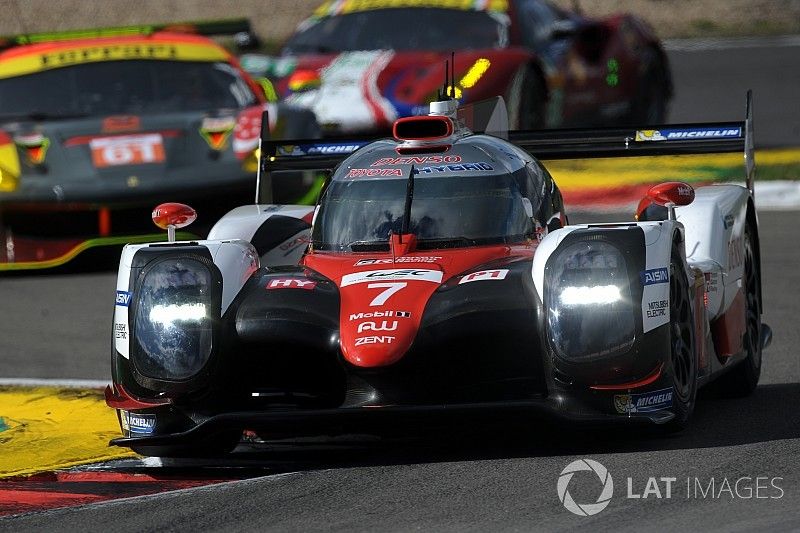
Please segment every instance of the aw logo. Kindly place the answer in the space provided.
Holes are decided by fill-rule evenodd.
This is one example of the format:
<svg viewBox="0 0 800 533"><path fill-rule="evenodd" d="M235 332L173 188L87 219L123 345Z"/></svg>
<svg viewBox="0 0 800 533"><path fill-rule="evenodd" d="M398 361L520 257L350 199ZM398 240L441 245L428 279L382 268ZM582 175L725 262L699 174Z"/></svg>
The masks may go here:
<svg viewBox="0 0 800 533"><path fill-rule="evenodd" d="M557 488L559 499L567 510L579 516L591 516L597 514L607 507L613 495L613 481L605 466L598 462L591 459L579 459L566 466L562 471L558 479ZM602 485L602 490L595 503L588 503L580 504L575 502L568 489L575 472L586 471L594 472Z"/></svg>

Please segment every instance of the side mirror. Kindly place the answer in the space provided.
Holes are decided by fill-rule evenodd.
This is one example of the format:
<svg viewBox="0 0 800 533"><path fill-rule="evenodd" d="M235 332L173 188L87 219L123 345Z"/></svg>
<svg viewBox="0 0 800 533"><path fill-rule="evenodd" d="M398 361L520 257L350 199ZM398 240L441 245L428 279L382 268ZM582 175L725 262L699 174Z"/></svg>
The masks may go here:
<svg viewBox="0 0 800 533"><path fill-rule="evenodd" d="M157 205L152 212L152 219L155 225L162 229L168 230L168 242L175 242L175 232L176 228L182 228L188 226L196 220L197 214L195 210L189 206L181 203L168 202Z"/></svg>
<svg viewBox="0 0 800 533"><path fill-rule="evenodd" d="M666 206L671 203L677 206L683 206L691 204L695 198L695 192L691 185L683 182L665 182L652 187L648 190L647 197L659 205Z"/></svg>
<svg viewBox="0 0 800 533"><path fill-rule="evenodd" d="M662 220L667 219L674 220L674 208L677 206L683 206L691 204L695 198L695 192L692 186L684 182L679 182L666 182L655 185L649 189L646 195L640 202L637 208L635 216L637 220L643 221L648 220Z"/></svg>

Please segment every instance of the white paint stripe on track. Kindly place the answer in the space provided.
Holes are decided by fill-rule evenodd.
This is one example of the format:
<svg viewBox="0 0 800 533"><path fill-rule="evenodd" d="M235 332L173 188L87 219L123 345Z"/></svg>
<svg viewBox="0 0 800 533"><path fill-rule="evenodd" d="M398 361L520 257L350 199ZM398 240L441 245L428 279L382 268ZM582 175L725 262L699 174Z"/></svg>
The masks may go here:
<svg viewBox="0 0 800 533"><path fill-rule="evenodd" d="M713 38L675 39L668 39L663 41L664 48L668 51L690 52L699 51L745 48L788 47L796 47L800 46L800 36L796 35L784 35L786 36L762 37L747 37Z"/></svg>
<svg viewBox="0 0 800 533"><path fill-rule="evenodd" d="M786 180L766 181L759 182L756 177L754 194L755 204L758 210L795 210L800 209L800 181L790 181Z"/></svg>
<svg viewBox="0 0 800 533"><path fill-rule="evenodd" d="M43 378L0 378L0 386L42 387L55 387L66 388L89 389L103 389L111 383L106 380L72 379L63 379L57 378L53 379Z"/></svg>

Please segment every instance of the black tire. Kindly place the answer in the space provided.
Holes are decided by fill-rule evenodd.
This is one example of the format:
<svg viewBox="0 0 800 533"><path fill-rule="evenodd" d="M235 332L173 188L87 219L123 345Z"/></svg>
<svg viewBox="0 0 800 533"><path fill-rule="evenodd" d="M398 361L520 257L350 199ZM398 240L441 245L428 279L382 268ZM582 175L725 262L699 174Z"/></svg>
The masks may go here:
<svg viewBox="0 0 800 533"><path fill-rule="evenodd" d="M656 50L649 49L641 60L647 65L639 81L636 94L633 99L630 116L631 124L639 126L662 124L666 122L669 80L665 64Z"/></svg>
<svg viewBox="0 0 800 533"><path fill-rule="evenodd" d="M745 313L746 327L743 342L743 348L746 353L745 359L720 377L716 385L717 390L724 396L737 397L743 397L752 393L756 388L760 379L762 358L761 335L761 305L759 293L759 286L760 274L754 248L756 244L750 224L745 226L744 241L744 267Z"/></svg>
<svg viewBox="0 0 800 533"><path fill-rule="evenodd" d="M544 82L541 76L532 68L525 69L523 80L521 84L518 114L518 129L527 130L542 129L545 125L546 93Z"/></svg>
<svg viewBox="0 0 800 533"><path fill-rule="evenodd" d="M192 445L160 446L131 446L132 451L140 455L153 457L176 458L212 458L225 456L236 448L241 439L241 432L227 432Z"/></svg>
<svg viewBox="0 0 800 533"><path fill-rule="evenodd" d="M667 432L679 431L687 426L695 407L697 392L697 362L695 336L694 314L692 304L692 297L683 261L676 244L673 248L670 266L670 355L668 368L673 381L673 411L675 416L666 426Z"/></svg>

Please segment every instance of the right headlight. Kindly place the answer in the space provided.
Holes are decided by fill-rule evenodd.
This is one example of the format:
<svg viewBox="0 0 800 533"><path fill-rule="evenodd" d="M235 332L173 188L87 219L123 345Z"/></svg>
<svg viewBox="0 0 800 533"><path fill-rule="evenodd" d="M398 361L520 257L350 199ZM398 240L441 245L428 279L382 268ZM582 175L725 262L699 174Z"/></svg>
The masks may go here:
<svg viewBox="0 0 800 533"><path fill-rule="evenodd" d="M181 381L189 379L201 371L208 361L214 348L213 339L214 325L218 319L219 311L215 303L215 277L204 259L184 256L157 259L146 268L135 295L134 336L134 361L137 371L145 377L162 381Z"/></svg>
<svg viewBox="0 0 800 533"><path fill-rule="evenodd" d="M587 361L624 352L631 347L635 339L635 317L631 299L629 278L624 257L616 246L601 240L589 240L570 244L555 252L548 261L545 277L545 304L547 308L547 325L550 340L557 354L568 361L577 362Z"/></svg>

